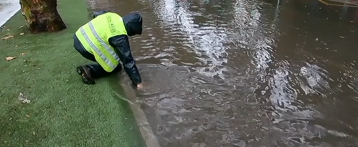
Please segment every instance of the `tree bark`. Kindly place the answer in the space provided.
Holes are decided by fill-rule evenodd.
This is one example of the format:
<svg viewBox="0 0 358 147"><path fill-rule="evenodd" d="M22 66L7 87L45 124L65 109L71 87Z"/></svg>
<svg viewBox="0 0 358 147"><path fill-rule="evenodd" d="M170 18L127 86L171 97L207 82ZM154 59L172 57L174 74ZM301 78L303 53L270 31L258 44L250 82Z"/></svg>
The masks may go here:
<svg viewBox="0 0 358 147"><path fill-rule="evenodd" d="M60 31L67 28L57 10L57 0L20 0L20 3L22 11L23 16L25 17L26 23L31 33L51 32L55 32Z"/></svg>

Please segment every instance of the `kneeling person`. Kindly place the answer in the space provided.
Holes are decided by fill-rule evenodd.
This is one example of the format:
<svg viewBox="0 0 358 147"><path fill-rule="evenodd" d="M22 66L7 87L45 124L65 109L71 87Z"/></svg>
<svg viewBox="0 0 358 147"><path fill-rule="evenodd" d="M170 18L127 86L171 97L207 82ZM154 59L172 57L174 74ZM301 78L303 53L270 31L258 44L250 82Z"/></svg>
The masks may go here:
<svg viewBox="0 0 358 147"><path fill-rule="evenodd" d="M77 73L82 76L83 82L87 84L95 84L94 79L103 77L118 72L122 69L120 62L122 62L124 69L134 85L138 88L142 88L142 80L131 53L128 36L138 35L142 35L142 16L137 12L128 14L122 18L121 16L115 13L106 11L95 12L92 20L78 29L73 37L74 39L74 48L84 57L89 60L96 62L96 63L77 67Z"/></svg>

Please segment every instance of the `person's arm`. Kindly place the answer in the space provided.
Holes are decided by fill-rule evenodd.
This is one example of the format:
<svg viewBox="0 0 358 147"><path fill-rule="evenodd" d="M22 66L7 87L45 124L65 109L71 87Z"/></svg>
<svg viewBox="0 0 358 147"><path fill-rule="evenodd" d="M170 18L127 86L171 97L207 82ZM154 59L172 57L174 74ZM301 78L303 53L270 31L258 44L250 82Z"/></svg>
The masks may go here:
<svg viewBox="0 0 358 147"><path fill-rule="evenodd" d="M127 35L121 35L119 36L111 37L109 40L110 43L113 48L117 50L120 60L121 60L125 70L127 74L131 80L134 86L141 87L142 80L132 55L129 44L129 40Z"/></svg>
<svg viewBox="0 0 358 147"><path fill-rule="evenodd" d="M92 20L93 19L100 15L104 14L108 12L111 12L106 10L100 10L102 11L97 11L93 12L92 16Z"/></svg>

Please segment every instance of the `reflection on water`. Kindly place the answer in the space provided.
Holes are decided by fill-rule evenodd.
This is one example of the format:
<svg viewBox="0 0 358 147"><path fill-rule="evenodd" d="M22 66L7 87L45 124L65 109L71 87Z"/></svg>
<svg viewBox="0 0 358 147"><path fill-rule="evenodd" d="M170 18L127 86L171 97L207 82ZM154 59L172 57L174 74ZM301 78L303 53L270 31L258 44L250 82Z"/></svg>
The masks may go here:
<svg viewBox="0 0 358 147"><path fill-rule="evenodd" d="M196 69L209 76L213 76L217 75L223 78L223 71L225 71L225 67L221 65L227 62L225 48L223 44L227 41L226 37L227 37L225 28L220 26L216 25L217 21L206 18L200 18L206 20L205 22L199 24L195 23L199 18L203 16L200 11L194 12L189 10L192 6L188 3L184 1L168 0L164 0L154 4L155 12L158 16L161 21L163 26L170 29L168 33L176 33L172 37L183 38L179 41L181 41L182 45L187 47L188 52L192 52L196 53L195 58L202 62L201 64L206 66ZM199 9L196 5L192 9Z"/></svg>
<svg viewBox="0 0 358 147"><path fill-rule="evenodd" d="M146 111L150 122L162 146L175 147L189 146L194 147L243 146L320 146L324 147L351 146L358 146L357 115L358 110L356 52L357 28L351 13L354 9L325 7L316 1L300 0L293 1L285 0L234 0L220 1L141 0L140 3L129 1L142 11L145 21L144 35L133 38L132 49L139 63L147 63L139 65L147 87L137 95L143 102L143 107ZM335 18L347 16L343 19Z"/></svg>

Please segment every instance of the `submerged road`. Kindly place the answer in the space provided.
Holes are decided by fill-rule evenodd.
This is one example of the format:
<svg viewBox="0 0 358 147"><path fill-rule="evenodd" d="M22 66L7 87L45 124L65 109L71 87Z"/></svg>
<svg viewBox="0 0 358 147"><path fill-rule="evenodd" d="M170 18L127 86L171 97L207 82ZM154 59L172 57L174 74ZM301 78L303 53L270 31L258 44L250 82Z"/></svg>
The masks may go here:
<svg viewBox="0 0 358 147"><path fill-rule="evenodd" d="M353 8L327 7L315 0L280 1L270 0L231 0L221 1L199 0L109 0L92 6L96 9L105 9L114 11L124 15L131 11L140 11L144 18L144 32L142 36L137 36L132 39L132 50L141 70L146 87L138 93L138 99L143 100L143 108L146 112L150 123L162 146L167 147L270 147L282 146L293 147L349 147L358 146L358 95L357 62L358 58L357 43L357 10Z"/></svg>

